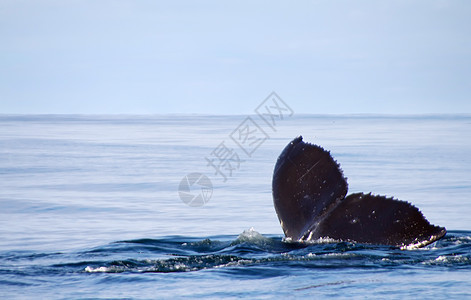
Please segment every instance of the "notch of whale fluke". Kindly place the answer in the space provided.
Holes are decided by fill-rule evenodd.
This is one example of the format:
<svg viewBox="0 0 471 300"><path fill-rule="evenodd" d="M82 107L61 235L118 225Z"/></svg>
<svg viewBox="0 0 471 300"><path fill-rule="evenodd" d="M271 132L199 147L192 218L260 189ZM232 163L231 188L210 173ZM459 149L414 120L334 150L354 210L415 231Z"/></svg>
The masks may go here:
<svg viewBox="0 0 471 300"><path fill-rule="evenodd" d="M332 157L329 152L318 146L303 142L302 136L296 138L287 145L280 155L275 166L272 185L274 205L285 236L295 241L305 241L323 238L370 244L389 245L403 248L412 247L421 247L431 243L443 237L446 233L446 229L442 227L431 225L416 207L407 202L370 194L357 193L346 196L348 189L347 182L340 167Z"/></svg>

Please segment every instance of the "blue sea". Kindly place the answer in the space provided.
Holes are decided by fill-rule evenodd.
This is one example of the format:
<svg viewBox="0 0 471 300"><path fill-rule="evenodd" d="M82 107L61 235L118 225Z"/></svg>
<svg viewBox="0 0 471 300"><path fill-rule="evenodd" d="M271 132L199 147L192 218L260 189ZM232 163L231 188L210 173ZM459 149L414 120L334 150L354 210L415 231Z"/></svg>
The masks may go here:
<svg viewBox="0 0 471 300"><path fill-rule="evenodd" d="M231 298L267 299L278 298L380 298L471 299L471 115L286 115L277 119L268 119L256 114L243 116L165 115L0 115L0 299L122 299ZM392 247L320 240L307 245L285 242L273 205L271 191L272 172L278 155L291 140L300 135L307 141L326 148L340 164L349 184L349 192L370 192L408 201L418 207L432 224L447 227L448 233L444 238L423 248L403 250Z"/></svg>

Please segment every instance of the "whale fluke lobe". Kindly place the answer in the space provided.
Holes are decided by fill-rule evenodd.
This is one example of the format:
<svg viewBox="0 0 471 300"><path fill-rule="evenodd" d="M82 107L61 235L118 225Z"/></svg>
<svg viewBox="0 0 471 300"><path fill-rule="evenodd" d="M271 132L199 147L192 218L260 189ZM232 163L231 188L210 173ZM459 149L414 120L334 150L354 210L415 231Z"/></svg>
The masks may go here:
<svg viewBox="0 0 471 300"><path fill-rule="evenodd" d="M347 182L340 167L332 157L329 152L318 146L303 142L302 137L298 137L289 143L281 153L275 166L272 185L274 205L285 236L295 241L304 241L325 238L362 243L388 245L402 247L414 246L419 247L429 244L443 237L446 233L445 228L431 225L416 207L407 202L370 194L356 193L346 197L348 189Z"/></svg>

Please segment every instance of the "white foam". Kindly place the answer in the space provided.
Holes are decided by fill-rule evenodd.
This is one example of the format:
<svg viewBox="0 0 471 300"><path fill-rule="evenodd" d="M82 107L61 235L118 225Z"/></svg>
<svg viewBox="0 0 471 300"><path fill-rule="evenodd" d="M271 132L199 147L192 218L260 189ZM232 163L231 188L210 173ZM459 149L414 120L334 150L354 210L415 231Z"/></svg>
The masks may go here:
<svg viewBox="0 0 471 300"><path fill-rule="evenodd" d="M257 238L264 238L263 235L262 235L253 228L255 227L251 227L250 229L242 231L244 232L240 234L238 238L250 238L248 239Z"/></svg>
<svg viewBox="0 0 471 300"><path fill-rule="evenodd" d="M295 243L298 241L294 241L291 237L283 237L282 240L282 242L289 243Z"/></svg>
<svg viewBox="0 0 471 300"><path fill-rule="evenodd" d="M240 234L236 240L236 242L242 242L261 243L259 242L266 243L267 241L271 241L270 239L265 237L254 229L253 227L249 228L251 229L245 230Z"/></svg>
<svg viewBox="0 0 471 300"><path fill-rule="evenodd" d="M337 240L329 237L320 237L320 238L313 240L306 241L309 243L318 244L324 244L337 243L342 242L341 240Z"/></svg>
<svg viewBox="0 0 471 300"><path fill-rule="evenodd" d="M215 266L213 267L218 269L220 268L231 267L245 266L243 265L253 264L254 262L254 261L246 259L242 259L237 261L232 261L227 263Z"/></svg>
<svg viewBox="0 0 471 300"><path fill-rule="evenodd" d="M311 232L307 239L304 239L294 240L290 237L283 237L282 241L286 243L295 243L314 244L324 244L339 243L343 241L335 239L328 237L321 237L317 239L311 240L312 234Z"/></svg>
<svg viewBox="0 0 471 300"><path fill-rule="evenodd" d="M438 262L444 262L448 260L449 259L445 256L440 256L436 258L435 261Z"/></svg>
<svg viewBox="0 0 471 300"><path fill-rule="evenodd" d="M108 267L106 267L102 266L104 267L93 268L89 266L87 266L84 270L85 272L94 273L103 272L101 273L109 272L112 270Z"/></svg>
<svg viewBox="0 0 471 300"><path fill-rule="evenodd" d="M452 255L448 256L444 255L441 255L437 257L437 258L423 262L421 263L424 264L428 265L443 264L464 263L468 263L469 262L469 258L461 255Z"/></svg>

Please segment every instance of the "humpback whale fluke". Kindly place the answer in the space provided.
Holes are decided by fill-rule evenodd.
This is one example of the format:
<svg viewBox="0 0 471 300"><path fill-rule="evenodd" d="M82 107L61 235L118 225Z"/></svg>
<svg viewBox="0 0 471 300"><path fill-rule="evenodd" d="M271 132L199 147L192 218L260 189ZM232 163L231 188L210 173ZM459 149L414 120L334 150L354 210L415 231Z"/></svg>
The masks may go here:
<svg viewBox="0 0 471 300"><path fill-rule="evenodd" d="M333 239L360 243L389 245L403 248L412 247L421 247L431 243L443 237L446 233L446 229L442 227L431 225L416 207L407 202L370 194L357 193L346 196L348 188L347 182L339 165L332 157L329 152L318 146L303 142L301 135L289 143L281 153L275 166L272 185L274 205L285 236L295 241L305 241L328 237Z"/></svg>

